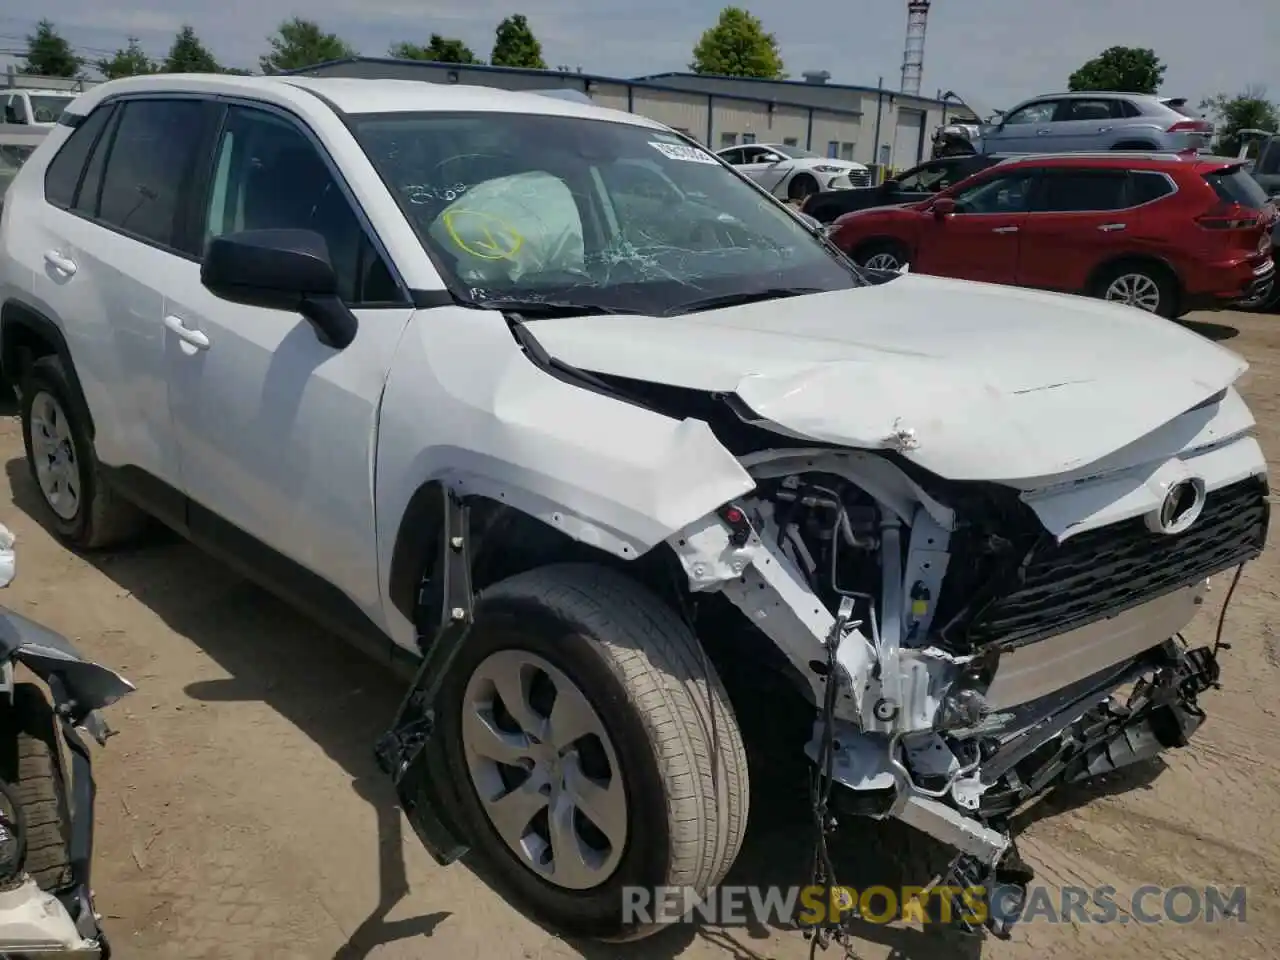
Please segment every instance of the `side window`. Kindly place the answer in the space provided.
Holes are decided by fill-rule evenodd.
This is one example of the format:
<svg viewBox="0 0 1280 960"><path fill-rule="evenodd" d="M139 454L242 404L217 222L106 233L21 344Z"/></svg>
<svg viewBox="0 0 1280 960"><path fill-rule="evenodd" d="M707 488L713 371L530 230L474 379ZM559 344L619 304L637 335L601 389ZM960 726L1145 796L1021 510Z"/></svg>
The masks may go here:
<svg viewBox="0 0 1280 960"><path fill-rule="evenodd" d="M72 207L76 198L76 191L90 154L101 133L106 127L114 109L113 105L105 105L97 108L81 121L51 161L45 173L45 197L50 204L66 209Z"/></svg>
<svg viewBox="0 0 1280 960"><path fill-rule="evenodd" d="M1280 139L1273 138L1263 143L1262 153L1257 165L1257 173L1265 175L1272 175L1280 173Z"/></svg>
<svg viewBox="0 0 1280 960"><path fill-rule="evenodd" d="M1132 205L1139 205L1157 200L1174 192L1174 188L1167 177L1159 173L1135 171L1130 174L1130 189Z"/></svg>
<svg viewBox="0 0 1280 960"><path fill-rule="evenodd" d="M741 149L734 149L721 152L719 155L724 161L732 165L740 165L743 161L743 153Z"/></svg>
<svg viewBox="0 0 1280 960"><path fill-rule="evenodd" d="M1013 125L1047 123L1052 120L1058 105L1058 101L1039 101L1025 106L1011 113L1004 121L1005 126Z"/></svg>
<svg viewBox="0 0 1280 960"><path fill-rule="evenodd" d="M1013 172L1008 174L989 177L968 187L954 196L957 206L956 212L962 214L1006 214L1026 212L1028 208L1029 194L1032 177L1030 173Z"/></svg>
<svg viewBox="0 0 1280 960"><path fill-rule="evenodd" d="M1124 100L1118 100L1114 102L1119 111L1113 115L1119 118L1134 118L1144 115L1137 105L1130 101Z"/></svg>
<svg viewBox="0 0 1280 960"><path fill-rule="evenodd" d="M1062 101L1060 108L1054 117L1054 121L1097 121L1111 119L1120 115L1112 109L1119 102L1105 98L1091 99L1077 98Z"/></svg>
<svg viewBox="0 0 1280 960"><path fill-rule="evenodd" d="M97 218L101 200L103 175L117 125L116 120L121 112L109 105L108 109L112 114L97 139L82 177L74 200L73 209L77 212L93 218Z"/></svg>
<svg viewBox="0 0 1280 960"><path fill-rule="evenodd" d="M176 247L179 216L195 167L208 113L206 101L191 99L160 100L132 100L123 105L121 117L116 127L102 182L99 219L104 223L143 239L169 247Z"/></svg>
<svg viewBox="0 0 1280 960"><path fill-rule="evenodd" d="M294 123L262 110L231 107L217 150L206 224L206 241L225 234L258 229L307 229L323 236L338 279L338 295L348 304L399 302L403 298L389 269L370 242L357 215L313 142Z"/></svg>
<svg viewBox="0 0 1280 960"><path fill-rule="evenodd" d="M1036 208L1037 212L1088 212L1120 210L1130 205L1127 194L1128 175L1123 171L1108 172L1094 171L1073 171L1069 172L1048 172L1044 175Z"/></svg>
<svg viewBox="0 0 1280 960"><path fill-rule="evenodd" d="M950 184L942 182L948 180L954 182L955 178L947 176L948 171L953 168L949 165L940 163L922 166L907 174L899 180L899 187L902 191L911 192L935 192Z"/></svg>

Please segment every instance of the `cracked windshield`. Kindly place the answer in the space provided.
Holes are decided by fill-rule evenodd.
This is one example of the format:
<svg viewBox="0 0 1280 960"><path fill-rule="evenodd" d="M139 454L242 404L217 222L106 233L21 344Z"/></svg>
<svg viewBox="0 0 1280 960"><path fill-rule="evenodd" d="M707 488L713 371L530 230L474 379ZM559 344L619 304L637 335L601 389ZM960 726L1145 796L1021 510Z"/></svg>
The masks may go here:
<svg viewBox="0 0 1280 960"><path fill-rule="evenodd" d="M464 115L375 115L356 119L355 132L457 297L474 306L521 304L534 308L669 315L717 306L855 286L863 282L848 261L820 240L793 214L764 196L701 148L660 130L580 118L488 113Z"/></svg>

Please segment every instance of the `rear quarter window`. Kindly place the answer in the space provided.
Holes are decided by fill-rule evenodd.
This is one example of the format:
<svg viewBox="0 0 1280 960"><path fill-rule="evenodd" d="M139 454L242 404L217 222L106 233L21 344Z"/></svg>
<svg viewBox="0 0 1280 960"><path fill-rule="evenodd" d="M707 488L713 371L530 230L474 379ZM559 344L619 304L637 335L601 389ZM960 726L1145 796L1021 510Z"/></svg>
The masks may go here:
<svg viewBox="0 0 1280 960"><path fill-rule="evenodd" d="M1136 206L1154 201L1174 193L1174 187L1166 176L1154 172L1134 171L1130 173L1132 202Z"/></svg>
<svg viewBox="0 0 1280 960"><path fill-rule="evenodd" d="M1230 203L1237 203L1249 209L1260 210L1268 204L1269 198L1259 183L1239 166L1229 168L1204 174L1204 178L1222 201Z"/></svg>
<svg viewBox="0 0 1280 960"><path fill-rule="evenodd" d="M95 110L79 123L51 161L45 173L45 194L47 202L65 209L73 205L77 188L89 156L100 134L107 124L113 109L110 104Z"/></svg>

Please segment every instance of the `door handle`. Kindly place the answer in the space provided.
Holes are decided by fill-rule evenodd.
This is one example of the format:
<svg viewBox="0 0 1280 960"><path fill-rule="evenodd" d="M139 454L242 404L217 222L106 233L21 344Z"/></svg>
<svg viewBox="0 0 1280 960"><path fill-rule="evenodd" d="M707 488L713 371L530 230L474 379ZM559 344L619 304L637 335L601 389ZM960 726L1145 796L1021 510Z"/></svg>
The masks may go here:
<svg viewBox="0 0 1280 960"><path fill-rule="evenodd" d="M1112 126L1103 126L1098 128L1097 132L1101 133L1108 132L1112 130Z"/></svg>
<svg viewBox="0 0 1280 960"><path fill-rule="evenodd" d="M1005 226L1001 227L993 228L992 232L996 234L1010 234L1019 232L1019 227L1015 226Z"/></svg>
<svg viewBox="0 0 1280 960"><path fill-rule="evenodd" d="M202 332L187 327L182 319L173 315L166 315L163 322L166 327L186 343L200 350L207 349L210 344L209 338Z"/></svg>
<svg viewBox="0 0 1280 960"><path fill-rule="evenodd" d="M44 252L44 259L46 263L68 276L72 276L76 273L77 267L76 263L70 258L54 250Z"/></svg>
<svg viewBox="0 0 1280 960"><path fill-rule="evenodd" d="M1036 131L1037 136L1044 136L1049 135L1051 131L1047 129L1041 129Z"/></svg>
<svg viewBox="0 0 1280 960"><path fill-rule="evenodd" d="M1098 226L1098 230L1102 232L1111 232L1120 231L1126 229L1127 225L1123 223L1111 223Z"/></svg>

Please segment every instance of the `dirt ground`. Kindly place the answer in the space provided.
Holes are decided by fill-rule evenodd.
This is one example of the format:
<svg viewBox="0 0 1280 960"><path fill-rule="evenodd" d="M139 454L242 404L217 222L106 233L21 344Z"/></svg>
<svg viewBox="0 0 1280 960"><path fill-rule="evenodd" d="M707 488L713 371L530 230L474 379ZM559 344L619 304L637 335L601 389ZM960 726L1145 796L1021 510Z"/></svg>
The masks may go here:
<svg viewBox="0 0 1280 960"><path fill-rule="evenodd" d="M130 552L81 559L60 548L33 518L35 491L27 476L18 422L0 417L0 455L13 508L0 515L18 536L19 576L3 601L73 638L87 655L121 670L139 689L108 713L118 733L96 757L100 795L95 884L109 934L121 960L164 958L453 958L495 960L719 958L797 960L808 955L808 944L792 931L683 927L628 947L573 944L552 936L505 904L467 865L437 868L408 831L371 756L371 744L390 719L401 689L394 679L315 625L190 546L162 536ZM1280 560L1274 549L1246 570L1229 619L1223 689L1205 697L1211 717L1193 745L1115 785L1071 793L1033 812L1022 835L1022 851L1046 885L1248 885L1245 922L1208 925L1021 925L1009 943L987 942L980 955L995 960L1082 958L1259 958L1272 956L1280 934L1276 878L1280 871L1280 740L1276 740L1280 644L1273 622L1280 610ZM1280 317L1232 313L1196 328L1244 354L1253 365L1245 383L1271 463L1280 457ZM754 815L742 859L729 882L800 882L808 862L807 830ZM974 949L940 945L916 928L863 926L855 954L866 960L975 956ZM1214 600L1191 631L1192 641L1208 640L1227 582L1215 580Z"/></svg>

